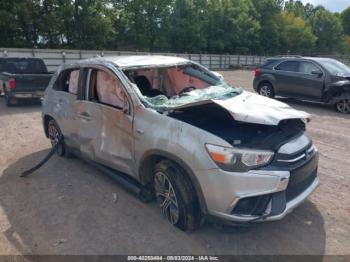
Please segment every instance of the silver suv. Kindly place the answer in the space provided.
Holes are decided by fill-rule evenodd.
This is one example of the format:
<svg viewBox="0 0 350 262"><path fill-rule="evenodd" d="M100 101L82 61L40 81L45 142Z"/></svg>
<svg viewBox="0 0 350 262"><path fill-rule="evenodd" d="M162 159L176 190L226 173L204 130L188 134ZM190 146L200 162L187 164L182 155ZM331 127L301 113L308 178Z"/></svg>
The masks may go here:
<svg viewBox="0 0 350 262"><path fill-rule="evenodd" d="M42 114L45 133L53 145L60 141L57 152L60 156L74 155L86 160L118 180L139 194L145 200L157 199L163 214L170 223L186 231L193 230L205 218L220 218L229 222L241 222L268 221L281 219L310 195L320 182L317 176L318 154L310 139L304 134L305 124L310 117L307 113L295 110L281 102L231 87L217 74L196 63L177 57L147 56L126 56L88 59L71 65L62 65L53 77L43 99Z"/></svg>

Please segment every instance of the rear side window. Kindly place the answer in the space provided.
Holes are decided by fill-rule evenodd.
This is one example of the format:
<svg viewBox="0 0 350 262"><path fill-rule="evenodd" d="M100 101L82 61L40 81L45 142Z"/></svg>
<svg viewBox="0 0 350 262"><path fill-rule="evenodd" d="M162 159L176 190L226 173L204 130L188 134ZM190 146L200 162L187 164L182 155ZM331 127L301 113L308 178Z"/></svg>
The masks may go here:
<svg viewBox="0 0 350 262"><path fill-rule="evenodd" d="M273 66L277 61L276 59L268 59L264 61L261 66L263 68L272 68Z"/></svg>
<svg viewBox="0 0 350 262"><path fill-rule="evenodd" d="M276 67L276 70L292 72L298 72L299 70L299 62L295 61L285 61L287 62L283 62Z"/></svg>
<svg viewBox="0 0 350 262"><path fill-rule="evenodd" d="M78 91L79 78L80 70L78 69L68 69L70 70L66 70L62 71L56 80L53 87L54 90L61 91L69 93L76 95Z"/></svg>
<svg viewBox="0 0 350 262"><path fill-rule="evenodd" d="M299 70L301 73L308 74L312 74L313 71L318 71L320 70L317 66L310 62L302 62L301 61Z"/></svg>

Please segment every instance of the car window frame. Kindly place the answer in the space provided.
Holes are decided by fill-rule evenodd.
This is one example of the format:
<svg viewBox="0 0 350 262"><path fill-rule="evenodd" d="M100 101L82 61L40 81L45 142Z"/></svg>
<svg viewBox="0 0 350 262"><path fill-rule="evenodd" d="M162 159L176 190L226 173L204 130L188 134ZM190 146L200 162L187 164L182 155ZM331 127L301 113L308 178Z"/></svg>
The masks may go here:
<svg viewBox="0 0 350 262"><path fill-rule="evenodd" d="M325 74L325 73L321 66L320 66L316 63L310 60L302 60L301 62L300 60L299 70L300 70L301 63L310 63L312 64L320 70L323 74L324 76ZM310 73L310 74L302 72L299 71L300 75L301 74L308 75L314 75Z"/></svg>
<svg viewBox="0 0 350 262"><path fill-rule="evenodd" d="M61 92L76 96L77 101L79 97L79 91L82 78L82 74L81 69L79 66L75 66L73 67L65 68L60 71L57 76L53 84L52 85L52 90L54 90L56 92ZM57 81L61 81L60 76L67 71L71 71L70 72L77 70L79 70L79 74L78 83L77 93L75 94L71 92L69 92L69 88L65 91L61 89L57 89L55 88ZM62 84L61 82L60 84Z"/></svg>
<svg viewBox="0 0 350 262"><path fill-rule="evenodd" d="M117 110L131 116L133 111L132 109L133 107L132 101L122 80L113 70L108 67L103 66L99 65L85 65L82 69L87 71L84 75L84 79L82 89L83 93L82 94L82 100L98 104L104 105ZM113 77L116 77L120 84L125 96L127 107L126 109L125 106L125 101L124 103L124 107L122 108L98 101L95 101L91 100L90 96L91 88L90 82L91 78L91 74L93 70L101 70L113 75Z"/></svg>
<svg viewBox="0 0 350 262"><path fill-rule="evenodd" d="M296 60L284 60L282 61L275 66L273 68L274 71L286 72L293 73L299 73L300 61ZM294 62L298 63L297 71L290 71L278 69L276 68L278 67L283 63L287 63L289 62Z"/></svg>

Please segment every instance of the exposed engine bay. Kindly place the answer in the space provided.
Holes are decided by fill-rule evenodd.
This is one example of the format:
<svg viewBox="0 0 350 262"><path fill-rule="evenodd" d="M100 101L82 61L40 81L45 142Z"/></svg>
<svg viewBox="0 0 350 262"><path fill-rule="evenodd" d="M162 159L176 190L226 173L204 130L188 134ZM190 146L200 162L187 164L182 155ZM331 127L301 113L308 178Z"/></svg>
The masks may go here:
<svg viewBox="0 0 350 262"><path fill-rule="evenodd" d="M287 141L296 137L303 133L305 130L305 123L299 119L291 119L283 120L277 125L267 125L252 123L248 123L234 120L230 113L218 105L213 103L213 104L200 105L172 111L167 115L171 117L202 129L215 135L223 139L235 147L246 147L260 149L276 150Z"/></svg>

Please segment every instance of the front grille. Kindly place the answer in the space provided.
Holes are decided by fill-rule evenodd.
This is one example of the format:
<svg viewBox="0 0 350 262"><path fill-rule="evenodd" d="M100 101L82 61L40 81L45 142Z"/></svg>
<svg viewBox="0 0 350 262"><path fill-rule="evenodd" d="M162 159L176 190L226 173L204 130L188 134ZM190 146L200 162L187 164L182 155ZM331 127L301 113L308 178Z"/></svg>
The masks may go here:
<svg viewBox="0 0 350 262"><path fill-rule="evenodd" d="M286 198L287 202L295 198L305 191L309 186L313 183L317 176L317 157L315 156L309 163L305 165L298 169L291 171L290 176L289 182L286 191Z"/></svg>
<svg viewBox="0 0 350 262"><path fill-rule="evenodd" d="M283 154L279 153L276 155L275 164L278 166L285 166L296 165L300 163L304 162L314 156L316 152L315 149L316 148L312 145L309 145L309 146L302 150L293 154Z"/></svg>
<svg viewBox="0 0 350 262"><path fill-rule="evenodd" d="M300 149L294 153L287 154L277 153L273 163L273 165L288 171L290 172L290 176L288 185L286 189L286 202L290 201L298 196L304 192L313 183L317 176L318 156L316 148L310 143L308 145Z"/></svg>

